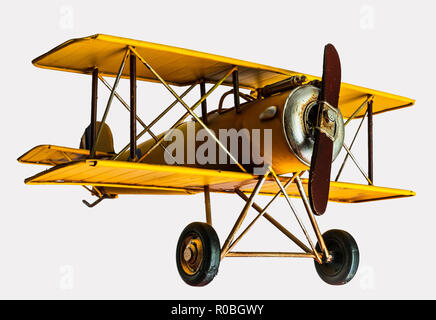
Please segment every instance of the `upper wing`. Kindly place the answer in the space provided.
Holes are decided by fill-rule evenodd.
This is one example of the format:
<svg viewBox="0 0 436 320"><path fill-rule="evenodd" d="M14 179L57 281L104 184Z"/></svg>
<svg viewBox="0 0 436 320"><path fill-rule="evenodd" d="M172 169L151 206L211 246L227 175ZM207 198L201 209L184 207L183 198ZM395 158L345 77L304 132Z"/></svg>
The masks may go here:
<svg viewBox="0 0 436 320"><path fill-rule="evenodd" d="M254 89L282 80L298 73L287 70L216 55L170 46L101 34L67 41L32 61L35 66L45 68L89 74L95 66L99 68L99 73L105 76L116 76L117 74L127 46L132 46L161 75L163 79L171 84L180 86L189 85L203 79L209 82L215 82L219 80L234 66L239 66L239 85L244 88ZM157 81L154 75L137 60L137 79L147 81ZM126 66L121 77L129 77L130 70ZM224 80L225 84L233 85L231 78Z"/></svg>
<svg viewBox="0 0 436 320"><path fill-rule="evenodd" d="M106 35L99 34L91 36L67 41L32 61L38 67L80 73L90 74L94 67L98 67L101 75L108 76L116 76L125 50L127 46L132 46L140 53L161 76L166 81L171 84L181 86L193 84L203 79L208 82L214 83L221 79L232 67L237 66L239 71L239 84L242 88L255 89L280 81L295 75L305 75L311 80L321 78L306 74L226 57L170 46ZM374 95L373 114L408 106L413 105L415 100L396 95L348 84L342 82L339 103L340 109L344 118L348 118L368 94ZM147 81L157 82L157 78L137 60L137 79ZM121 77L129 77L129 68L125 68ZM230 76L223 84L232 85L232 80ZM358 117L363 115L366 110L362 110Z"/></svg>

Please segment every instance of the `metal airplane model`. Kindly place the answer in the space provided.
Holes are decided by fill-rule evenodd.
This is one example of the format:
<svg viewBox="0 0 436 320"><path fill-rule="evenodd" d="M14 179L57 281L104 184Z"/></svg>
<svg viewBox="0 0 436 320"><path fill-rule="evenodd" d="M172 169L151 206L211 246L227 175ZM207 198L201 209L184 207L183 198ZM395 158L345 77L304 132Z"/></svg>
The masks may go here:
<svg viewBox="0 0 436 320"><path fill-rule="evenodd" d="M176 259L179 274L186 283L193 286L205 286L216 276L221 260L228 257L292 257L313 259L317 273L326 282L333 285L345 284L355 276L359 262L358 246L350 234L341 230L320 231L315 217L326 211L328 201L354 203L413 196L413 191L375 186L373 176L373 115L413 105L415 100L341 82L341 68L338 53L332 44L325 45L322 78L287 70L201 52L107 35L96 35L67 41L32 61L37 67L92 75L91 120L83 135L79 148L44 145L37 146L20 157L19 162L52 166L46 170L26 179L25 184L79 185L87 189L97 200L91 204L83 200L90 208L105 199L111 199L124 194L188 194L204 193L206 222L192 222L183 231L177 244ZM261 217L267 220L300 248L302 252L241 252L233 249ZM212 224L210 192L237 194L245 203L222 247ZM136 80L161 83L176 99L147 125L137 115ZM115 97L130 113L130 142L121 150L115 153L112 134L106 120ZM306 237L306 245L267 212L271 204L278 198L284 198ZM368 124L368 171L364 170L351 151L365 118ZM164 133L155 134L151 128L179 103L186 112ZM350 158L365 178L365 184L338 181L345 163ZM99 79L110 92L101 121L97 121L97 93ZM291 198L301 198L317 242L313 242ZM221 85L231 87L221 98L217 109L207 111L206 99ZM345 129L353 118L360 121L350 146L344 143ZM127 103L115 90L123 77L130 80L130 97ZM342 149L346 154L335 179L331 180L331 164ZM182 99L198 85L200 89L200 97L191 107ZM243 231L238 232L252 207L258 213ZM263 208L254 201L260 195L273 196ZM233 96L233 108L223 108L223 101L229 95ZM187 87L182 94L175 93L174 86ZM141 143L137 142L146 132L152 137ZM115 77L111 86L104 77ZM201 105L201 117L194 112ZM137 123L143 127L137 130Z"/></svg>

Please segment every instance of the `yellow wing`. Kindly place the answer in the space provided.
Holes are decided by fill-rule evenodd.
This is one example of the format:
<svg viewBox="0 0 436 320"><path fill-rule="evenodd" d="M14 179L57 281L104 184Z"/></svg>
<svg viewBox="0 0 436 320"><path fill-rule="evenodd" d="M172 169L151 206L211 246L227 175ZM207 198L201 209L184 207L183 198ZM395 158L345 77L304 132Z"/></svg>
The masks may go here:
<svg viewBox="0 0 436 320"><path fill-rule="evenodd" d="M226 57L170 46L106 35L99 34L91 36L67 41L32 61L38 67L80 73L90 74L94 68L98 66L101 76L116 76L125 50L129 46L133 46L168 83L179 86L191 85L203 79L214 84L220 79L234 66L238 66L239 74L239 83L242 88L256 89L296 75L305 75L311 80L321 78L306 74ZM415 100L396 95L348 84L342 82L339 102L339 106L344 118L348 118L368 94L374 95L373 110L374 114L413 105ZM157 78L137 60L137 79L147 81L157 82ZM122 77L129 78L129 68L125 68ZM232 85L232 80L228 78L222 84ZM363 115L366 110L362 110L358 117Z"/></svg>
<svg viewBox="0 0 436 320"><path fill-rule="evenodd" d="M219 184L231 184L233 188L247 180L252 181L256 176L246 173L195 168L181 166L159 165L123 161L103 160L93 160L78 161L56 166L38 174L25 180L25 184L55 184L86 185L119 188L163 190L186 191L198 192L203 190L203 186L208 184L212 185Z"/></svg>
<svg viewBox="0 0 436 320"><path fill-rule="evenodd" d="M406 197L414 196L415 192L407 190L383 187L371 185L367 185L352 183L331 181L330 184L329 201L345 203L355 203L379 200L383 200ZM264 195L273 195L279 191L278 185L272 181L266 181L260 193ZM295 184L291 184L286 190L289 196L294 197L300 197L298 190ZM302 183L308 195L308 179L302 179ZM247 188L241 188L242 191L250 191L254 187L249 187Z"/></svg>
<svg viewBox="0 0 436 320"><path fill-rule="evenodd" d="M36 175L25 180L26 184L48 184L89 185L103 187L109 192L132 194L141 193L146 194L159 192L168 193L192 193L203 192L203 185L210 185L210 190L214 192L227 193L233 193L236 188L248 193L253 189L257 176L246 173L195 168L180 166L158 165L122 161L102 160L85 160L59 165ZM343 202L359 202L413 196L414 192L405 190L338 182L331 182L330 201ZM267 179L259 194L272 195L280 190L272 179ZM289 196L298 197L298 192L295 186L291 185L287 190ZM307 189L307 180L303 178L303 183ZM282 182L287 179L281 177Z"/></svg>

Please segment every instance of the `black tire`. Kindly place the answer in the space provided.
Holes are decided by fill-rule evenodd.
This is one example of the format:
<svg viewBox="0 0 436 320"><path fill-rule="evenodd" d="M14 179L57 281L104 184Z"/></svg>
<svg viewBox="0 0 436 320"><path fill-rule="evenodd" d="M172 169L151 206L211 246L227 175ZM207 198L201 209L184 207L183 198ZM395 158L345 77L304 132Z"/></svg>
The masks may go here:
<svg viewBox="0 0 436 320"><path fill-rule="evenodd" d="M195 222L188 225L183 231L180 236L177 244L176 255L177 269L182 279L188 284L192 286L204 286L211 282L218 272L220 261L220 254L221 250L218 236L214 229L208 224L199 222Z"/></svg>
<svg viewBox="0 0 436 320"><path fill-rule="evenodd" d="M320 264L315 260L315 267L318 274L322 280L331 285L342 285L348 283L355 275L357 271L359 263L359 251L355 240L350 234L342 230L333 229L328 231L323 234L324 241L329 252L332 256L332 260L329 262L324 262ZM321 250L318 243L316 247L319 252Z"/></svg>

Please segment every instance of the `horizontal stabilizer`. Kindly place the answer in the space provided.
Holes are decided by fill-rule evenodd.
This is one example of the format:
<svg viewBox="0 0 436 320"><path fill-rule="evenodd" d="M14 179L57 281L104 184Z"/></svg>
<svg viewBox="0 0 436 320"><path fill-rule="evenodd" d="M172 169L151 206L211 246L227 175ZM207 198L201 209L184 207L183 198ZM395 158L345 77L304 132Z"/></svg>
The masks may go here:
<svg viewBox="0 0 436 320"><path fill-rule="evenodd" d="M49 165L53 166L67 163L72 161L76 161L83 160L89 157L91 151L84 149L80 149L64 147L60 146L48 145L40 145L33 148L17 159L19 162L24 163L34 164ZM112 156L111 154L104 152L97 151L95 156L98 158L108 158Z"/></svg>

